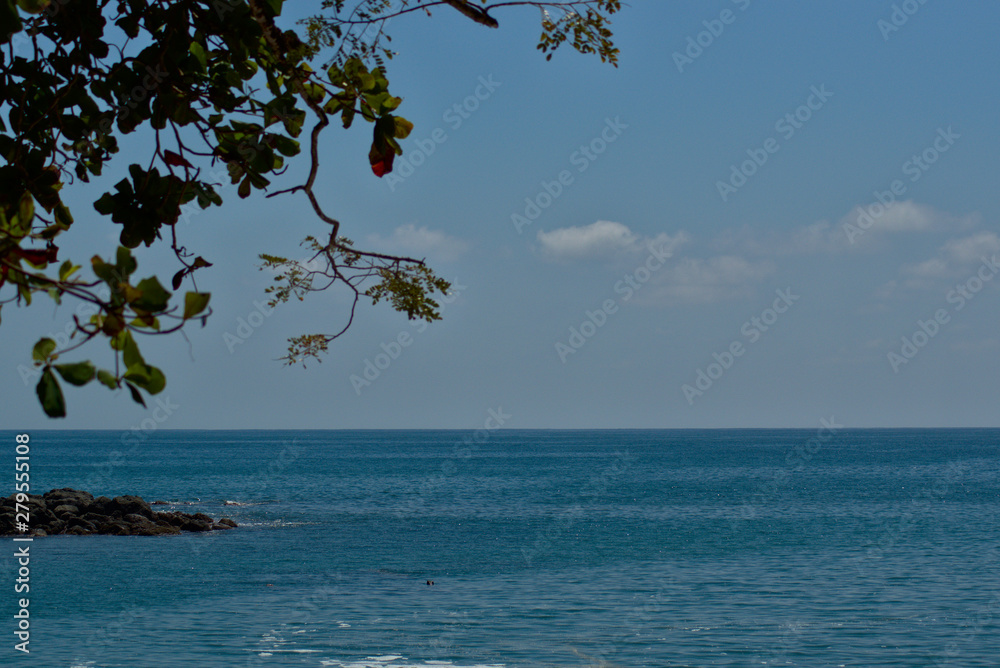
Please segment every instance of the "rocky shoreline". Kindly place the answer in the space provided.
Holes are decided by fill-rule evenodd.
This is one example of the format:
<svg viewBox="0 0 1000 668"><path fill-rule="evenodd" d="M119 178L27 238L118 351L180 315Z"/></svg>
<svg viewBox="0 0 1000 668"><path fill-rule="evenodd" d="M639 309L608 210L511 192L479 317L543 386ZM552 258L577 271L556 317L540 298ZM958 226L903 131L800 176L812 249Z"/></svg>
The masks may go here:
<svg viewBox="0 0 1000 668"><path fill-rule="evenodd" d="M28 501L21 506L27 506L29 515L28 531L17 531L16 494L0 499L0 536L24 535L35 536L58 535L103 535L138 536L171 535L187 532L202 532L235 528L237 524L232 519L223 517L217 521L202 513L190 514L175 511L157 512L139 496L128 495L111 498L100 496L96 498L88 492L66 488L48 491L43 495L28 495Z"/></svg>

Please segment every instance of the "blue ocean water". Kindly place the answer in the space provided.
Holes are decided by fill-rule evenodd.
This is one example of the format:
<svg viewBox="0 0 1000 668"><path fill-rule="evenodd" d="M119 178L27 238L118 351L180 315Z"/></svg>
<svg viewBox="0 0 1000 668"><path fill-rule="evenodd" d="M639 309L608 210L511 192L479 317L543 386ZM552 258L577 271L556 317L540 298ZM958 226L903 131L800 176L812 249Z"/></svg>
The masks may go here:
<svg viewBox="0 0 1000 668"><path fill-rule="evenodd" d="M0 566L1 665L60 667L275 667L794 666L1000 666L1000 430L837 430L590 431L282 431L30 432L33 491L70 486L109 496L131 493L238 521L239 530L172 537L47 536L31 543L31 655L14 651L15 567L11 538ZM13 468L13 432L0 432L5 448Z"/></svg>

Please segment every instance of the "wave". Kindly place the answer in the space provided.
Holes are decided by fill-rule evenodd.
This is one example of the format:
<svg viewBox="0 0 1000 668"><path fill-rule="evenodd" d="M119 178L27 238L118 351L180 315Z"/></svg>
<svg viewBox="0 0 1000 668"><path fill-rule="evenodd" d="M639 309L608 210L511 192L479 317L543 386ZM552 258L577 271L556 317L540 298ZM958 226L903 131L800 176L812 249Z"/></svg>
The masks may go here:
<svg viewBox="0 0 1000 668"><path fill-rule="evenodd" d="M310 526L319 524L319 522L305 521L295 521L291 520L275 519L276 520L256 521L240 520L240 527L289 527Z"/></svg>
<svg viewBox="0 0 1000 668"><path fill-rule="evenodd" d="M170 507L185 506L213 506L220 503L216 500L204 499L196 497L192 500L182 500L174 499L167 501L160 499L149 502L151 506L166 506ZM222 506L248 507L253 506L267 505L280 503L280 501L271 499L265 500L238 500L226 499L221 502Z"/></svg>
<svg viewBox="0 0 1000 668"><path fill-rule="evenodd" d="M335 660L321 660L320 665L330 668L505 668L503 664L455 664L449 661L441 661L433 660L411 663L402 655L380 655L358 660L341 661Z"/></svg>

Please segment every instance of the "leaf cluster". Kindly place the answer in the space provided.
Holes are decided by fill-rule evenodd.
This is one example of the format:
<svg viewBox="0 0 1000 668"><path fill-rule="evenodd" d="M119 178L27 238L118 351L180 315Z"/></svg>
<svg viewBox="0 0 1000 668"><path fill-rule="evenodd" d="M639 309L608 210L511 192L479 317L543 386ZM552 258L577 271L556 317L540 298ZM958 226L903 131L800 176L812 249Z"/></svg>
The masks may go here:
<svg viewBox="0 0 1000 668"><path fill-rule="evenodd" d="M305 183L266 195L302 192L329 233L305 240L316 264L305 265L274 255L260 255L265 266L278 274L268 291L274 305L336 286L347 288L354 297L346 326L334 334L312 334L290 339L288 361L317 356L352 323L358 301L385 302L410 318L439 319L434 293L445 293L449 287L419 259L358 249L340 233L340 222L324 211L316 191L321 135L334 118L346 130L359 117L373 126L367 165L377 177L390 173L414 125L397 113L403 99L391 93L384 62L392 57L385 25L394 17L440 5L452 7L478 23L496 27L490 9L507 5L532 5L561 14L561 19L543 19L542 51L549 54L563 42L614 63L616 58L606 18L620 9L616 0L591 0L575 3L472 3L461 0L323 0L324 13L306 20L304 37L276 25L286 0L0 0L0 305L29 306L40 292L58 303L68 297L92 304L90 320L74 319L73 343L60 351L48 337L37 342L31 355L41 377L36 390L44 411L55 418L66 414L61 383L85 385L96 379L110 389L127 389L137 402L164 389L164 373L144 361L136 341L138 335L175 333L193 318L205 323L210 295L198 288L196 275L213 264L182 245L179 222L206 208L222 205L226 179L241 199L269 189L292 159L306 153L309 170ZM93 200L94 211L121 227L113 261L95 257L90 262L91 279L81 278L81 266L59 257L61 237L79 223L62 196L67 187L103 176L122 145L141 130L151 134L147 159L128 165L125 177ZM133 280L138 265L130 249L167 245L180 265L169 284L154 276ZM113 354L114 369L99 369L90 361L65 362L61 357L96 338L106 340ZM323 67L316 69L310 63L333 50ZM190 280L182 304L177 292Z"/></svg>

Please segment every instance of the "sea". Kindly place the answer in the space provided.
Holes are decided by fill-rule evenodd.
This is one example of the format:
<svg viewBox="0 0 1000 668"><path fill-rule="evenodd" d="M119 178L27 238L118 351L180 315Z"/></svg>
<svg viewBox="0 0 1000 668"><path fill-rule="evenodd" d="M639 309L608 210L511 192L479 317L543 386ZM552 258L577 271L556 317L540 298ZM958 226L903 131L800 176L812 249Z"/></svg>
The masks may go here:
<svg viewBox="0 0 1000 668"><path fill-rule="evenodd" d="M30 435L30 483L35 494L64 486L109 496L132 494L168 503L160 508L230 517L240 524L236 530L159 537L48 536L31 541L26 593L14 593L21 570L10 536L0 563L0 665L84 668L256 667L425 668L801 666L816 667L1000 666L1000 429L856 430L828 421L812 429L752 430L204 431L32 431ZM28 599L29 654L17 649L20 598ZM15 432L3 431L8 487L13 493Z"/></svg>

